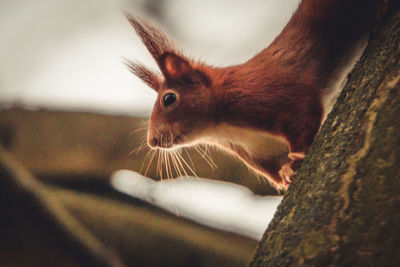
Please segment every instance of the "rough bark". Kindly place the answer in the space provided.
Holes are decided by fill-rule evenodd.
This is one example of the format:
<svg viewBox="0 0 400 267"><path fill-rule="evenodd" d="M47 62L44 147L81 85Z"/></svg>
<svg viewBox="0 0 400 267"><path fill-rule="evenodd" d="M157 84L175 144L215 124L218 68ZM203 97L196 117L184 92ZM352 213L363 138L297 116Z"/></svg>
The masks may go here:
<svg viewBox="0 0 400 267"><path fill-rule="evenodd" d="M393 1L386 19L373 35L364 54L352 73L336 104L315 140L306 158L260 242L250 266L400 266L400 92L400 18L399 1Z"/></svg>

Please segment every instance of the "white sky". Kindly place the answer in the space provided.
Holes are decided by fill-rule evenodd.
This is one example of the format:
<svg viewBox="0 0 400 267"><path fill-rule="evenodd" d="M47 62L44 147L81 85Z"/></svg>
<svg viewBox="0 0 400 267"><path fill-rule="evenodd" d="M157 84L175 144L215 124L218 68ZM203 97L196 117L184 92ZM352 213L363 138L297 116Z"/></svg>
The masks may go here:
<svg viewBox="0 0 400 267"><path fill-rule="evenodd" d="M122 62L123 57L139 60L154 68L156 65L123 16L121 10L128 10L132 13L147 17L143 7L144 0L131 1L125 0L40 0L36 1L22 0L18 1L2 0L0 6L0 103L15 103L62 109L92 110L96 111L121 113L146 116L150 113L155 97L154 93L129 73ZM243 62L267 45L281 29L295 8L298 0L255 0L251 1L237 0L206 0L200 1L170 0L164 2L164 8L162 25L188 54L216 65L224 65Z"/></svg>

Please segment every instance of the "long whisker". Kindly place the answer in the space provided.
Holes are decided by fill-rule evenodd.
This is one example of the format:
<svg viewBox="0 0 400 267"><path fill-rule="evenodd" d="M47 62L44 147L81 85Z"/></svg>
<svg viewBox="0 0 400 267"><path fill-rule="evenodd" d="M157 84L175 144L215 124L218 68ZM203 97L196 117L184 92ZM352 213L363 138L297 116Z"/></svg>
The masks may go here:
<svg viewBox="0 0 400 267"><path fill-rule="evenodd" d="M215 169L219 168L218 167L214 161L211 155L211 153L208 149L209 146L207 145L205 145L205 154L209 161L214 165Z"/></svg>
<svg viewBox="0 0 400 267"><path fill-rule="evenodd" d="M217 166L213 159L212 158L210 153L209 155L208 146L206 145L204 150L201 146L202 145L198 145L193 147L195 148L195 149L200 155L207 163L213 170L217 169ZM180 132L178 131L176 132L185 140L189 140L189 138ZM194 167L194 165L192 162L192 166ZM190 154L189 156L189 157L191 161Z"/></svg>
<svg viewBox="0 0 400 267"><path fill-rule="evenodd" d="M165 161L164 163L165 156L165 150L162 149L160 150L161 154L161 171L163 176L164 170ZM165 142L166 140L162 138L165 136L161 135L161 145L164 146L165 144Z"/></svg>
<svg viewBox="0 0 400 267"><path fill-rule="evenodd" d="M166 162L166 167L168 179L169 179L173 178L173 174L171 166L170 158L170 154L171 154L169 150L168 151L167 150L165 154Z"/></svg>
<svg viewBox="0 0 400 267"><path fill-rule="evenodd" d="M139 124L138 127L130 132L129 135L132 135L136 133L137 132L146 130L148 128L149 120L142 120L142 121L137 124Z"/></svg>
<svg viewBox="0 0 400 267"><path fill-rule="evenodd" d="M128 153L129 156L131 156L131 155L139 152L145 148L147 147L147 143L145 142L144 142L135 149Z"/></svg>
<svg viewBox="0 0 400 267"><path fill-rule="evenodd" d="M185 174L185 170L183 167L180 163L179 159L176 154L176 151L174 150L168 150L169 154L169 155L171 158L171 162L177 175L181 176L179 177L183 176L182 170ZM173 134L171 129L169 132L171 140L172 142L173 138Z"/></svg>
<svg viewBox="0 0 400 267"><path fill-rule="evenodd" d="M179 155L178 151L174 150L176 151L173 151L174 154L178 164L185 175L185 176L189 176L188 175L185 168L184 167L182 163L180 157L179 159Z"/></svg>
<svg viewBox="0 0 400 267"><path fill-rule="evenodd" d="M148 171L155 156L157 152L155 151L157 150L149 150L152 151L152 155L149 162L147 167L144 173L144 176L147 176Z"/></svg>
<svg viewBox="0 0 400 267"><path fill-rule="evenodd" d="M171 152L170 151L171 161L171 162L176 174L179 175L179 172L178 172L174 157L173 153Z"/></svg>
<svg viewBox="0 0 400 267"><path fill-rule="evenodd" d="M194 176L197 177L197 175L194 171L186 161L180 153L178 150L177 153L178 156L181 160L187 167Z"/></svg>
<svg viewBox="0 0 400 267"><path fill-rule="evenodd" d="M167 150L166 153L166 161L167 173L169 172L168 176L170 177L168 178L172 178L173 176L173 172L171 166L171 160L170 158L172 157L171 150ZM172 130L169 130L169 135L170 141L171 143L173 139L173 135Z"/></svg>
<svg viewBox="0 0 400 267"><path fill-rule="evenodd" d="M184 151L188 157L190 161L191 165L196 172L194 161L193 163L193 161L190 154L187 150L188 149L182 148L182 151Z"/></svg>
<svg viewBox="0 0 400 267"><path fill-rule="evenodd" d="M161 160L160 158L161 162L161 171L163 175L164 173L164 164L165 166L164 162L164 158L165 152L164 150L160 150L161 156Z"/></svg>
<svg viewBox="0 0 400 267"><path fill-rule="evenodd" d="M162 169L160 155L161 151L160 153L161 150L158 149L157 152L157 173L160 178L160 180L164 180L162 178Z"/></svg>
<svg viewBox="0 0 400 267"><path fill-rule="evenodd" d="M173 178L172 167L171 169L170 155L169 151L166 151L166 159L167 173L168 179L169 179Z"/></svg>
<svg viewBox="0 0 400 267"><path fill-rule="evenodd" d="M130 132L129 135L133 135L138 132L147 130L148 127L146 126L142 126L144 127L140 127Z"/></svg>
<svg viewBox="0 0 400 267"><path fill-rule="evenodd" d="M144 164L145 164L147 159L149 156L150 154L151 156L151 148L146 154L143 161L141 166L139 170L139 173L142 173L142 168L143 170Z"/></svg>
<svg viewBox="0 0 400 267"><path fill-rule="evenodd" d="M198 147L200 146L196 146L194 147L195 149L200 155L208 164L214 171L216 169L216 165L214 161L212 159L210 160L209 156L204 153L204 150L202 150Z"/></svg>
<svg viewBox="0 0 400 267"><path fill-rule="evenodd" d="M200 144L199 146L197 146L198 149L203 152L202 157L207 158L210 163L215 166L213 167L216 168L218 167L217 164L216 165L213 159L212 160L211 154L208 150L208 146L207 145L203 145L205 146L204 150L203 148Z"/></svg>
<svg viewBox="0 0 400 267"><path fill-rule="evenodd" d="M171 178L171 176L169 172L169 169L167 161L167 154L168 154L167 150L164 150L163 153L163 159L165 166L166 174L166 178L169 179Z"/></svg>
<svg viewBox="0 0 400 267"><path fill-rule="evenodd" d="M177 173L180 177L183 176L180 169L178 164L177 161L177 157L174 151L171 151L171 157L172 155L171 159L174 167Z"/></svg>

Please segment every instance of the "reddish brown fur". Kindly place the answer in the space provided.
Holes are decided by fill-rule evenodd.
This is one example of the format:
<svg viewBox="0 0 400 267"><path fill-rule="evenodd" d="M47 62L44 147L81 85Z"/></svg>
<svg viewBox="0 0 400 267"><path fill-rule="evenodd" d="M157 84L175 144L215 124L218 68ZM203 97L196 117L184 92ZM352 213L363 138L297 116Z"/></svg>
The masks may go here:
<svg viewBox="0 0 400 267"><path fill-rule="evenodd" d="M381 14L385 6L386 0L303 0L299 7L278 37L265 49L248 61L239 65L221 68L213 67L191 61L176 50L164 34L151 25L142 23L127 14L129 20L156 61L162 73L162 78L139 64L129 63L131 70L159 94L150 120L148 142L151 147L170 147L178 145L190 145L197 142L208 142L207 136L213 136L212 131L222 125L253 132L270 134L278 138L283 137L288 143L290 152L306 153L319 128L323 113L322 96L336 78L342 66L346 63L361 39L365 36ZM220 144L217 139L216 143L226 150L242 159L250 168L265 175L278 188L285 188L289 185L292 175L290 171L298 166L303 158L279 158L254 156L242 143L225 141ZM163 106L163 98L167 92L177 94L177 102L170 107ZM290 170L289 174L279 173L280 169Z"/></svg>

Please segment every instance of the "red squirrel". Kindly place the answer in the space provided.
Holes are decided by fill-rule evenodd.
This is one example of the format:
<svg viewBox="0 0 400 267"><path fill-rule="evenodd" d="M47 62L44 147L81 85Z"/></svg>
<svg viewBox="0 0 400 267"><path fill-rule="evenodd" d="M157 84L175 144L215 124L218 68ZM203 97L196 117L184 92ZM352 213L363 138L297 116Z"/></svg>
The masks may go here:
<svg viewBox="0 0 400 267"><path fill-rule="evenodd" d="M216 67L190 59L182 54L162 31L148 23L139 20L127 14L127 18L157 63L161 73L153 71L138 63L129 62L128 66L132 72L158 93L149 123L147 137L147 143L151 148L170 149L182 146L191 146L201 143L212 144L238 157L251 169L265 177L278 189L286 189L291 182L296 169L305 156L318 130L325 115L324 98L332 92L344 75L344 67L353 61L371 29L376 23L386 7L386 0L303 0L285 27L269 46L243 64L225 67Z"/></svg>

